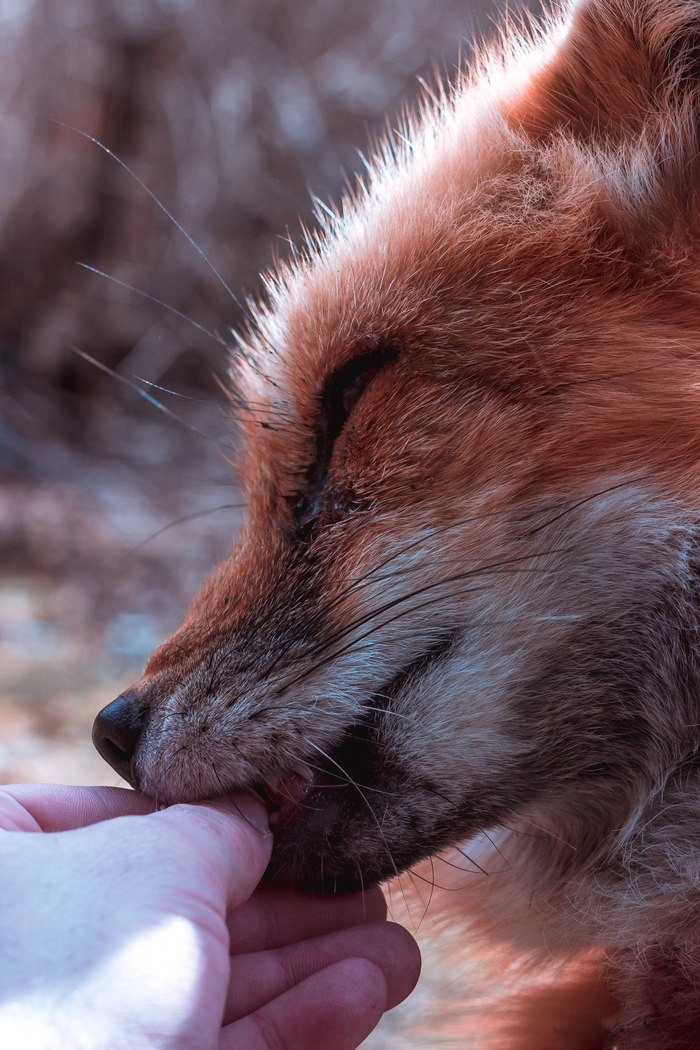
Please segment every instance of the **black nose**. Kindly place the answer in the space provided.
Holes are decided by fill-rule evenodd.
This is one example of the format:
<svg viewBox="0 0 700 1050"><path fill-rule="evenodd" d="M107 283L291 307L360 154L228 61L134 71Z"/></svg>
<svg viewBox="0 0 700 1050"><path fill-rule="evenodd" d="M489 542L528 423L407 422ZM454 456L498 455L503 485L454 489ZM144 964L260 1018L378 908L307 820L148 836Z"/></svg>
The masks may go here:
<svg viewBox="0 0 700 1050"><path fill-rule="evenodd" d="M138 699L134 693L127 692L122 694L100 711L94 722L92 736L93 743L100 755L126 780L137 788L137 780L133 768L133 760L137 749L144 723L143 713L139 710Z"/></svg>

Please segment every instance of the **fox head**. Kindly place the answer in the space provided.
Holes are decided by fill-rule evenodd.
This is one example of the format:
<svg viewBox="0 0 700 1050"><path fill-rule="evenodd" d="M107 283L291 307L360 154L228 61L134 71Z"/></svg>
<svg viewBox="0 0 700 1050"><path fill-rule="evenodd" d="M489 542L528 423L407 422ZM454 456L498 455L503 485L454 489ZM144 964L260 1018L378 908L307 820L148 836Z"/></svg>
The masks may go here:
<svg viewBox="0 0 700 1050"><path fill-rule="evenodd" d="M303 253L268 279L268 295L234 357L234 377L241 432L241 479L248 514L236 547L205 583L182 627L152 655L141 680L98 715L94 738L101 753L126 778L163 802L193 800L246 788L263 794L276 814L271 876L308 888L346 889L384 879L443 847L527 813L578 841L582 856L601 849L632 806L700 744L699 594L700 340L700 6L690 0L583 0L524 39L506 38L449 89L430 98L395 141L386 143L353 196L326 217Z"/></svg>

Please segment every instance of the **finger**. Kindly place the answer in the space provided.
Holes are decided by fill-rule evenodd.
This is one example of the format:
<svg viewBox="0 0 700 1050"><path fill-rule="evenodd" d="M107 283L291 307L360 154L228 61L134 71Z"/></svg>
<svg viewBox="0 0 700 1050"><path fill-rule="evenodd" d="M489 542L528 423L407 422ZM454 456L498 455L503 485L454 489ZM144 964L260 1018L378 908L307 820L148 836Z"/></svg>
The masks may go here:
<svg viewBox="0 0 700 1050"><path fill-rule="evenodd" d="M357 958L338 963L318 972L254 1013L223 1028L218 1050L302 1050L355 1050L374 1028L387 1008L387 989L383 973L375 964L365 959Z"/></svg>
<svg viewBox="0 0 700 1050"><path fill-rule="evenodd" d="M173 826L185 841L175 845L182 864L195 863L198 869L204 871L208 888L222 900L226 900L229 909L235 909L246 901L258 884L268 864L272 848L272 836L269 829L267 811L259 801L249 796L239 795L228 799L218 799L212 802L189 804L177 804L152 815L149 820L164 822Z"/></svg>
<svg viewBox="0 0 700 1050"><path fill-rule="evenodd" d="M0 827L9 830L56 832L82 827L120 816L146 814L155 808L154 802L134 790L111 787L82 787L48 784L20 784L5 786L0 790Z"/></svg>
<svg viewBox="0 0 700 1050"><path fill-rule="evenodd" d="M370 922L380 922L386 918L386 904L382 893L376 886L360 894L336 896L310 896L270 886L260 888L232 918L230 928L232 954L257 951L279 947L335 930Z"/></svg>
<svg viewBox="0 0 700 1050"><path fill-rule="evenodd" d="M226 1023L245 1016L277 998L315 973L343 960L355 957L369 960L382 971L387 987L387 1009L391 1009L409 995L419 978L421 962L417 944L406 930L396 924L383 922L338 931L282 948L235 957L232 966L233 971L224 1017Z"/></svg>

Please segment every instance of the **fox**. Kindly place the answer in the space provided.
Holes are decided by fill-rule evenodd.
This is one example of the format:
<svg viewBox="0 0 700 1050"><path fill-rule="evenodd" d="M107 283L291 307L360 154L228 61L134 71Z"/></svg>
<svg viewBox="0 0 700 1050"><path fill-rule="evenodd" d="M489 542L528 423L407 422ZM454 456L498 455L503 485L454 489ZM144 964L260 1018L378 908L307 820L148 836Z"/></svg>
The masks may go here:
<svg viewBox="0 0 700 1050"><path fill-rule="evenodd" d="M92 735L99 752L123 778L163 804L250 790L267 801L275 836L268 878L310 892L341 893L384 882L448 847L464 845L485 877L451 901L478 940L541 972L561 966L549 987L536 980L491 1046L545 1050L689 1050L700 1045L700 5L695 0L579 0L556 7L529 27L510 25L447 86L435 88L377 152L339 207L323 209L303 248L266 275L263 293L231 356L231 396L247 510L240 536L195 598L184 624L151 655L141 680L98 713Z"/></svg>

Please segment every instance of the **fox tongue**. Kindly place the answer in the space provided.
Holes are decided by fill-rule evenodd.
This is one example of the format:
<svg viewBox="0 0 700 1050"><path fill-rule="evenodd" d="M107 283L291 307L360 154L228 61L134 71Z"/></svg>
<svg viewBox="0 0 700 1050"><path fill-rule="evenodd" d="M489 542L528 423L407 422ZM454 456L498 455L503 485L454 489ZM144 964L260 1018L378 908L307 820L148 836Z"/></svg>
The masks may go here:
<svg viewBox="0 0 700 1050"><path fill-rule="evenodd" d="M267 784L267 791L272 807L272 811L270 815L270 825L274 828L304 801L313 789L314 784L311 772L304 768L300 768Z"/></svg>

